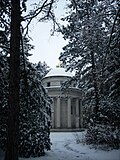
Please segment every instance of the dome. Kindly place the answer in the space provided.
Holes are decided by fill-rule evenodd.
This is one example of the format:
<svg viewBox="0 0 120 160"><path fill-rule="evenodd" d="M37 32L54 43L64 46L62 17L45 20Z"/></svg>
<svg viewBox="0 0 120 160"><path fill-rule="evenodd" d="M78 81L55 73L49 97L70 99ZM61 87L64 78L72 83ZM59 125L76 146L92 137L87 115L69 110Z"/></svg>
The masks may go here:
<svg viewBox="0 0 120 160"><path fill-rule="evenodd" d="M74 75L70 72L65 70L65 68L54 68L56 69L51 69L47 74L45 77L45 78L47 77L51 77L62 76L66 76L64 77L68 76L66 77L71 77Z"/></svg>

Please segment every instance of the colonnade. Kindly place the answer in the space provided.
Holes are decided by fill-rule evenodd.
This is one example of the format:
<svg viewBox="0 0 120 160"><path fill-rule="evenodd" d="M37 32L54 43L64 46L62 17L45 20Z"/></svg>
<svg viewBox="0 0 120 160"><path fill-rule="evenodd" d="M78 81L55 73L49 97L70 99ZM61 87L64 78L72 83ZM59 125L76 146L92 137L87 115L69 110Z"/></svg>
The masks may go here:
<svg viewBox="0 0 120 160"><path fill-rule="evenodd" d="M53 102L54 110L52 114L52 128L61 128L61 121L62 121L60 113L61 114L66 114L66 121L67 125L66 123L67 128L72 128L72 116L71 112L72 106L72 97L68 97L67 100L67 105L63 107L67 107L66 113L61 113L61 102L63 97L56 97L56 106ZM79 98L77 98L79 97L75 98L75 103L73 107L75 107L75 116L74 114L75 118L75 128L80 128L81 125L82 127L82 105L79 103L81 102Z"/></svg>

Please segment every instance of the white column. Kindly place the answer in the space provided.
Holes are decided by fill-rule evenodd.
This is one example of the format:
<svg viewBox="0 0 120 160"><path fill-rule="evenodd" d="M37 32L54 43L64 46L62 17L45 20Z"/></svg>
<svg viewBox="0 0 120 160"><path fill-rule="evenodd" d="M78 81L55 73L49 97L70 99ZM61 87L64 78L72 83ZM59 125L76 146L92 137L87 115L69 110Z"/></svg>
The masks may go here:
<svg viewBox="0 0 120 160"><path fill-rule="evenodd" d="M54 128L54 113L52 111L52 128Z"/></svg>
<svg viewBox="0 0 120 160"><path fill-rule="evenodd" d="M55 118L54 117L55 111L54 106L55 108L54 98L53 98L52 111L51 109L52 115L51 119L52 117L52 128L56 127L55 126Z"/></svg>
<svg viewBox="0 0 120 160"><path fill-rule="evenodd" d="M67 122L68 128L71 128L71 100L72 99L68 98L67 111Z"/></svg>
<svg viewBox="0 0 120 160"><path fill-rule="evenodd" d="M76 128L80 128L79 127L80 120L79 122L80 119L79 114L79 99L76 99Z"/></svg>
<svg viewBox="0 0 120 160"><path fill-rule="evenodd" d="M56 119L56 124L57 128L60 128L60 97L58 97L57 100L57 109L56 113L57 111L56 116L57 114Z"/></svg>
<svg viewBox="0 0 120 160"><path fill-rule="evenodd" d="M79 105L80 103L79 109L80 107L80 126L83 127L83 109L82 104L82 100L80 100Z"/></svg>

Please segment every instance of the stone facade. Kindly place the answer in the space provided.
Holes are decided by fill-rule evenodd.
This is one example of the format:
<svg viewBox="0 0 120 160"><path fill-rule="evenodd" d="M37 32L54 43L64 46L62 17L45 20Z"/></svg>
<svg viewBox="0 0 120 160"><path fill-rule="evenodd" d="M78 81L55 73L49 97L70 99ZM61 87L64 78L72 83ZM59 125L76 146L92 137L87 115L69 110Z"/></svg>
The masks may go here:
<svg viewBox="0 0 120 160"><path fill-rule="evenodd" d="M61 83L70 78L71 78L72 74L65 72L65 69L61 68L56 68L48 73L43 79L43 84L46 88L48 92L48 95L53 98L52 113L52 129L55 130L72 130L82 128L83 121L82 114L82 92L77 88L72 85L65 91L61 91Z"/></svg>

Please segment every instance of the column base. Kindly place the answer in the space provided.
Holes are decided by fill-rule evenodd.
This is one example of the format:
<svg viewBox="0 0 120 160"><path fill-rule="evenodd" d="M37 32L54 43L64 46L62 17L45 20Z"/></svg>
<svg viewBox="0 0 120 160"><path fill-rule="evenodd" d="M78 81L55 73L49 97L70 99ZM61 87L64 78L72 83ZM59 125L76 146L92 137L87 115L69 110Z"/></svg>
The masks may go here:
<svg viewBox="0 0 120 160"><path fill-rule="evenodd" d="M73 128L75 129L69 128L64 129L58 128L54 128L56 129L51 129L51 132L81 132L85 130L82 128Z"/></svg>

